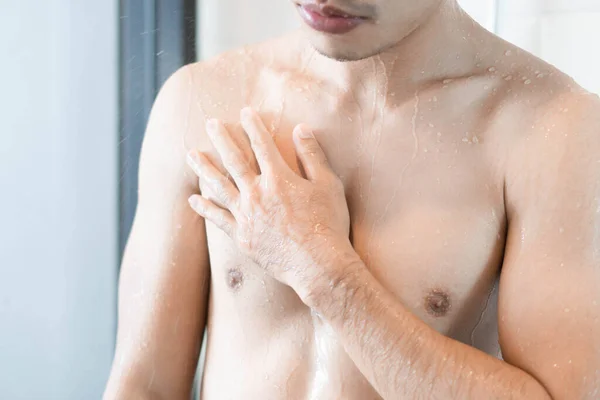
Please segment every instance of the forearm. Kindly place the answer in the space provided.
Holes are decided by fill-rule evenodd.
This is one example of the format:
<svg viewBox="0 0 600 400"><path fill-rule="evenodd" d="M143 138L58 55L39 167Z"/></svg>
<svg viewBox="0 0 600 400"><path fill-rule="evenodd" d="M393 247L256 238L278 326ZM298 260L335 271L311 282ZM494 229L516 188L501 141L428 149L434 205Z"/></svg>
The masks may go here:
<svg viewBox="0 0 600 400"><path fill-rule="evenodd" d="M191 387L187 390L181 390L171 387L161 387L158 385L147 385L153 376L133 376L129 374L125 375L121 375L117 373L113 373L106 388L103 398L103 400L129 400L133 399L140 400L169 400L174 399L189 400L191 391Z"/></svg>
<svg viewBox="0 0 600 400"><path fill-rule="evenodd" d="M134 339L138 344L134 347L133 342L128 342L124 340L117 341L117 347L109 379L104 394L103 400L122 400L131 399L148 400L153 399L160 400L164 399L189 400L193 384L197 362L188 361L165 356L165 348L156 347L156 343L148 343L142 338Z"/></svg>
<svg viewBox="0 0 600 400"><path fill-rule="evenodd" d="M551 399L540 383L523 371L476 349L441 335L413 315L376 280L359 260L352 264L328 269L334 271L344 271L343 275L325 278L322 284L317 283L307 303L328 322L337 333L347 352L360 370L380 394L386 399L412 398L477 399Z"/></svg>

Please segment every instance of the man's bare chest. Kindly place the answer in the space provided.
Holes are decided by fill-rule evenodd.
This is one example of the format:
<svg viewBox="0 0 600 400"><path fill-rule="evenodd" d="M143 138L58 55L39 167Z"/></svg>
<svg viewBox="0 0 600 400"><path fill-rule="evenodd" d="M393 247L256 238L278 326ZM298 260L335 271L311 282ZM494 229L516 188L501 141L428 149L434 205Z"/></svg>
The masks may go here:
<svg viewBox="0 0 600 400"><path fill-rule="evenodd" d="M378 107L376 100L372 109L362 109L341 102L337 97L324 95L316 100L305 87L280 89L273 84L269 93L257 94L249 103L260 111L282 154L292 169L301 174L290 133L297 123L306 123L313 127L333 169L343 182L350 211L352 244L375 277L413 312L440 332L458 337L478 324L498 275L504 249L505 223L502 185L484 156L486 132L480 130L476 119L440 111L438 103L444 98L433 94L416 95L398 107ZM247 309L249 316L263 311L269 323L302 313L303 307L291 289L272 280L235 252L227 238L209 226L208 234L214 286L213 297L239 310ZM237 128L233 129L239 140L244 134Z"/></svg>
<svg viewBox="0 0 600 400"><path fill-rule="evenodd" d="M462 141L444 143L436 133L430 139L416 131L417 139L411 133L402 135L402 124L376 131L371 127L366 133L350 125L343 131L327 130L332 121L323 120L316 132L334 170L344 183L350 211L352 244L375 277L414 313L441 332L458 337L475 324L482 313L497 277L504 247L505 221L501 187L489 179L484 167L480 165L473 149L456 149L455 145L475 146ZM303 307L290 289L266 277L256 267L232 250L228 240L209 226L209 240L214 282L236 307L251 308L248 313L265 312L268 318L285 319ZM300 121L289 115L266 117L267 126L275 124L276 143L291 167L300 173L291 137L293 126ZM456 328L457 321L462 321L460 330Z"/></svg>

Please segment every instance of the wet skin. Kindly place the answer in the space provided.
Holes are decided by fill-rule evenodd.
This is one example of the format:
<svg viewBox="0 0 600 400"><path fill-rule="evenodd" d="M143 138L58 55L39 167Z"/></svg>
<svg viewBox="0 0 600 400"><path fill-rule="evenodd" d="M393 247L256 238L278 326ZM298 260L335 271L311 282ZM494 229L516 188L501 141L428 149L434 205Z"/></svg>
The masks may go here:
<svg viewBox="0 0 600 400"><path fill-rule="evenodd" d="M340 63L319 55L300 32L183 68L167 83L155 105L143 151L138 214L127 251L121 283L118 348L106 398L159 397L184 398L189 391L205 321L208 328L207 354L202 395L204 399L377 399L392 391L371 381L379 372L361 370L343 334L307 306L293 288L277 280L237 249L236 244L216 226L199 218L188 206L187 198L198 191L198 179L184 163L190 149L203 151L222 172L226 172L204 126L209 117L221 119L253 163L238 112L249 105L258 110L288 166L302 176L292 136L293 127L302 122L312 127L333 171L342 181L348 206L351 245L372 276L397 303L429 328L422 337L447 337L483 351L452 366L432 358L431 367L456 387L456 393L447 394L444 384L425 382L427 392L446 398L485 398L471 380L459 386L461 376L475 376L502 351L505 360L492 365L500 371L509 367L515 383L538 381L556 398L584 398L598 388L600 313L597 228L598 180L598 101L552 67L484 31L465 18L453 22L452 34L444 36L446 51L430 51L428 57L407 57L395 47L359 62ZM397 398L415 398L421 377L405 375ZM511 383L487 373L484 393L506 393ZM391 351L378 356L389 366L403 363L403 356ZM432 35L445 24L439 22L419 35ZM214 198L204 185L203 195Z"/></svg>

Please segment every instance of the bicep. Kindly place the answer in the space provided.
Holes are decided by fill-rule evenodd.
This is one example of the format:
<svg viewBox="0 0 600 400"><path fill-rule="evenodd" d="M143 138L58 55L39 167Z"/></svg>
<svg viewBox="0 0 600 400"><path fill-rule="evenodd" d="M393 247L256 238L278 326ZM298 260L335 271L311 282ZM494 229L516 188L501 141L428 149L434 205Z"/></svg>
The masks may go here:
<svg viewBox="0 0 600 400"><path fill-rule="evenodd" d="M514 173L508 176L507 191L509 218L509 234L500 285L499 314L500 338L503 355L506 361L526 371L543 384L555 399L596 398L600 393L600 171L597 161L600 147L600 126L593 117L588 121L583 113L578 123L561 126L572 138L562 134L548 138L532 136L528 142L527 152L514 165Z"/></svg>
<svg viewBox="0 0 600 400"><path fill-rule="evenodd" d="M164 86L154 107L142 150L139 179L139 200L135 218L124 256L119 287L119 313L117 347L112 375L128 375L122 379L147 388L151 392L166 393L170 399L190 390L195 371L205 322L209 275L209 265L204 223L189 207L187 198L198 190L193 173L188 172L185 162L186 149L182 145L182 136L190 129L189 116L182 114L187 98L185 92L190 90L182 76L176 76Z"/></svg>
<svg viewBox="0 0 600 400"><path fill-rule="evenodd" d="M538 380L556 399L582 398L600 387L600 377L597 372L600 368L600 280L598 266L576 252L570 253L568 243L556 241L553 246L532 245L526 249L509 248L500 284L499 314L500 340L503 356L506 361L526 371Z"/></svg>

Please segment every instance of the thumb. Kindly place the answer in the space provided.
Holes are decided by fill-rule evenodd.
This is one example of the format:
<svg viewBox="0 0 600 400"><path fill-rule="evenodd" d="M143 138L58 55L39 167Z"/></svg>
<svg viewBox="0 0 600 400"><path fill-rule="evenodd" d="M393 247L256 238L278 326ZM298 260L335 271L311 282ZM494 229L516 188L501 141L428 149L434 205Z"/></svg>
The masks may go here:
<svg viewBox="0 0 600 400"><path fill-rule="evenodd" d="M305 124L300 124L294 129L293 136L297 154L301 162L305 172L309 180L313 181L318 179L325 173L331 172L330 168L325 155L321 147L315 137L312 129Z"/></svg>

